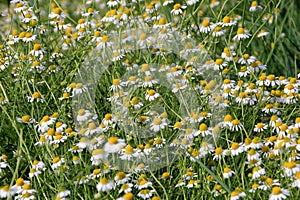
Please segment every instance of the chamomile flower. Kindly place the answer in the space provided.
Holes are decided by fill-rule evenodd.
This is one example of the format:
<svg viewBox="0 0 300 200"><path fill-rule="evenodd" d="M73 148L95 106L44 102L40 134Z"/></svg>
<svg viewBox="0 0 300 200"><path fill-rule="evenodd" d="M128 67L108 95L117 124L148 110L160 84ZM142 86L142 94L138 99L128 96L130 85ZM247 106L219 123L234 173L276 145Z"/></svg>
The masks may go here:
<svg viewBox="0 0 300 200"><path fill-rule="evenodd" d="M268 125L261 122L260 122L256 124L254 128L254 132L258 132L259 133L265 131L268 127Z"/></svg>
<svg viewBox="0 0 300 200"><path fill-rule="evenodd" d="M212 36L216 37L220 37L224 35L225 34L224 30L221 30L223 29L219 26L216 26L213 31L212 34Z"/></svg>
<svg viewBox="0 0 300 200"><path fill-rule="evenodd" d="M101 178L96 186L96 187L99 193L100 192L106 192L111 190L115 188L115 183L111 180L107 179L109 178L104 177L102 178Z"/></svg>
<svg viewBox="0 0 300 200"><path fill-rule="evenodd" d="M259 10L262 10L262 6L258 5L257 1L252 1L251 6L249 10L251 12L255 12Z"/></svg>
<svg viewBox="0 0 300 200"><path fill-rule="evenodd" d="M159 137L155 138L154 139L154 146L158 148L164 147L162 146L166 143L166 139Z"/></svg>
<svg viewBox="0 0 300 200"><path fill-rule="evenodd" d="M189 168L186 173L181 177L186 180L190 180L194 178L197 178L198 177L197 173L192 172Z"/></svg>
<svg viewBox="0 0 300 200"><path fill-rule="evenodd" d="M207 19L204 19L200 27L200 32L203 33L207 33L211 31L211 30L215 28L215 24L209 21L211 20Z"/></svg>
<svg viewBox="0 0 300 200"><path fill-rule="evenodd" d="M219 5L220 3L220 1L216 0L211 0L210 5L211 8L213 8Z"/></svg>
<svg viewBox="0 0 300 200"><path fill-rule="evenodd" d="M286 199L289 195L290 197L290 192L286 189L282 188L278 186L276 186L272 188L272 191L269 197L269 200L277 200Z"/></svg>
<svg viewBox="0 0 300 200"><path fill-rule="evenodd" d="M247 153L247 159L250 163L251 160L259 160L260 158L260 154L256 151L254 150L256 149L250 149Z"/></svg>
<svg viewBox="0 0 300 200"><path fill-rule="evenodd" d="M231 192L230 196L230 200L237 200L241 198L243 198L247 196L240 188L236 188L233 192Z"/></svg>
<svg viewBox="0 0 300 200"><path fill-rule="evenodd" d="M66 16L66 15L60 8L56 7L55 9L54 7L49 15L49 18L52 19L56 19L63 20Z"/></svg>
<svg viewBox="0 0 300 200"><path fill-rule="evenodd" d="M257 34L258 39L259 38L261 38L266 36L269 35L269 32L268 32L263 29Z"/></svg>
<svg viewBox="0 0 300 200"><path fill-rule="evenodd" d="M209 128L205 123L201 123L199 126L199 130L197 131L196 131L194 135L197 136L201 134L203 138L204 137L212 134L210 129Z"/></svg>
<svg viewBox="0 0 300 200"><path fill-rule="evenodd" d="M235 173L234 171L227 167L225 167L223 171L223 175L224 179L227 179L233 176Z"/></svg>
<svg viewBox="0 0 300 200"><path fill-rule="evenodd" d="M58 168L63 164L66 162L65 158L59 157L55 157L52 161L51 169L52 168L54 170Z"/></svg>
<svg viewBox="0 0 300 200"><path fill-rule="evenodd" d="M41 93L37 92L34 92L31 96L27 96L28 102L32 103L35 102L42 102L43 103L45 101L43 95L42 97Z"/></svg>
<svg viewBox="0 0 300 200"><path fill-rule="evenodd" d="M296 165L296 162L292 161L288 162L285 162L284 165L284 174L287 176L292 176L298 172L300 172L300 167Z"/></svg>
<svg viewBox="0 0 300 200"><path fill-rule="evenodd" d="M224 154L224 152L222 148L221 147L217 147L216 149L215 147L215 152L213 158L213 160L218 160L222 158Z"/></svg>
<svg viewBox="0 0 300 200"><path fill-rule="evenodd" d="M186 9L187 6L179 4L180 3L178 3L174 5L172 11L171 9L171 14L176 15L182 14L184 9Z"/></svg>
<svg viewBox="0 0 300 200"><path fill-rule="evenodd" d="M131 174L126 174L125 172L121 171L119 171L114 178L114 181L115 179L117 185L121 185L126 183L130 180ZM129 184L128 186L130 186ZM128 192L130 192L129 190ZM127 193L126 191L125 193ZM131 186L132 188L132 185Z"/></svg>
<svg viewBox="0 0 300 200"><path fill-rule="evenodd" d="M181 187L185 185L185 182L184 181L180 179L175 186L176 187Z"/></svg>
<svg viewBox="0 0 300 200"><path fill-rule="evenodd" d="M154 190L147 189L144 189L140 190L138 194L137 195L137 196L142 198L143 199L149 199L153 196L154 192Z"/></svg>
<svg viewBox="0 0 300 200"><path fill-rule="evenodd" d="M72 91L72 96L76 95L81 94L86 91L87 91L87 87L81 83L76 83L75 86Z"/></svg>
<svg viewBox="0 0 300 200"><path fill-rule="evenodd" d="M222 61L224 60L220 58L218 59L216 59L214 67L214 70L221 70L225 67L226 67L228 63L226 61Z"/></svg>
<svg viewBox="0 0 300 200"><path fill-rule="evenodd" d="M218 23L222 25L222 27L228 27L236 25L237 22L231 17L227 16L225 16L222 21L223 22Z"/></svg>
<svg viewBox="0 0 300 200"><path fill-rule="evenodd" d="M109 36L105 35L104 34L101 38L100 42L97 43L97 48L102 49L106 49L107 47L111 47L112 43L109 39L110 39Z"/></svg>
<svg viewBox="0 0 300 200"><path fill-rule="evenodd" d="M98 149L94 149L92 152L92 158L91 156L92 165L96 165L96 166L106 161L108 156L107 151L106 153L104 149L100 149L100 148Z"/></svg>
<svg viewBox="0 0 300 200"><path fill-rule="evenodd" d="M166 6L173 3L175 1L171 0L164 0L163 6Z"/></svg>
<svg viewBox="0 0 300 200"><path fill-rule="evenodd" d="M143 83L142 84L143 87L151 87L156 84L158 84L158 81L154 79L153 78L153 77L149 75L150 76L146 76Z"/></svg>
<svg viewBox="0 0 300 200"><path fill-rule="evenodd" d="M257 179L266 174L266 173L265 169L260 167L261 166L257 166L253 168L252 171L252 179Z"/></svg>
<svg viewBox="0 0 300 200"><path fill-rule="evenodd" d="M71 193L71 191L66 189L60 189L58 194L55 196L61 199L63 199L70 195Z"/></svg>
<svg viewBox="0 0 300 200"><path fill-rule="evenodd" d="M39 58L42 59L45 52L44 49L43 49L41 44L34 44L33 48L34 49L30 51L29 54Z"/></svg>
<svg viewBox="0 0 300 200"><path fill-rule="evenodd" d="M125 183L123 184L122 184L120 189L119 192L120 193L124 192L125 194L131 192L132 190L133 184L131 183Z"/></svg>
<svg viewBox="0 0 300 200"><path fill-rule="evenodd" d="M189 180L187 184L186 185L187 188L192 188L198 185L198 181L196 180Z"/></svg>
<svg viewBox="0 0 300 200"><path fill-rule="evenodd" d="M244 152L244 148L243 148L242 144L240 144L236 142L232 143L230 150L232 156L236 156L243 152Z"/></svg>
<svg viewBox="0 0 300 200"><path fill-rule="evenodd" d="M130 145L127 145L125 148L121 149L120 153L119 151L120 157L120 159L123 160L129 160L135 156L139 150L135 149Z"/></svg>
<svg viewBox="0 0 300 200"><path fill-rule="evenodd" d="M244 28L240 27L239 29L238 27L237 33L233 38L233 40L237 41L241 41L240 40L249 38L249 37L252 35L247 32L249 31Z"/></svg>
<svg viewBox="0 0 300 200"><path fill-rule="evenodd" d="M168 124L166 121L166 119L158 117L156 118L154 118L152 123L150 125L150 130L155 131L153 132L157 132L165 128Z"/></svg>
<svg viewBox="0 0 300 200"><path fill-rule="evenodd" d="M229 129L232 131L239 131L243 129L243 126L238 119L235 119L231 121L231 124L229 124Z"/></svg>
<svg viewBox="0 0 300 200"><path fill-rule="evenodd" d="M114 91L120 90L122 88L120 84L120 80L117 78L112 80L114 81L113 82L111 86L110 87L111 90Z"/></svg>
<svg viewBox="0 0 300 200"><path fill-rule="evenodd" d="M146 96L146 100L151 101L152 101L158 98L159 96L160 98L160 94L155 91L156 90L150 89L152 90L147 90Z"/></svg>
<svg viewBox="0 0 300 200"><path fill-rule="evenodd" d="M4 185L6 186L2 186L0 189L0 198L7 198L12 195L11 194L11 193L9 185Z"/></svg>
<svg viewBox="0 0 300 200"><path fill-rule="evenodd" d="M187 5L191 6L197 3L198 2L200 1L198 0L186 0Z"/></svg>
<svg viewBox="0 0 300 200"><path fill-rule="evenodd" d="M110 0L107 2L107 6L111 8L112 7L114 7L118 5L119 3L120 5L120 1L116 0Z"/></svg>
<svg viewBox="0 0 300 200"><path fill-rule="evenodd" d="M104 146L104 151L108 153L115 153L121 150L121 148L125 146L125 141L124 139L120 139L117 137L110 137Z"/></svg>
<svg viewBox="0 0 300 200"><path fill-rule="evenodd" d="M295 179L292 184L292 187L296 187L300 188L300 172L296 172L295 175Z"/></svg>
<svg viewBox="0 0 300 200"><path fill-rule="evenodd" d="M104 119L103 117L102 124L104 124L106 126L110 126L111 125L116 121L116 117L113 115L109 113L107 113L106 115L105 113Z"/></svg>

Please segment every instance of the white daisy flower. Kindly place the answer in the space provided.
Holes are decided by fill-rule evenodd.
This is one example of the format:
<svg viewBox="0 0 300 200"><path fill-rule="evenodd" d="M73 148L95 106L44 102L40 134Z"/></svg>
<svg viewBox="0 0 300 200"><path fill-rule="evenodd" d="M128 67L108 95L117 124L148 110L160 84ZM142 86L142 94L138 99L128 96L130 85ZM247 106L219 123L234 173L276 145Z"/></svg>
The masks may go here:
<svg viewBox="0 0 300 200"><path fill-rule="evenodd" d="M282 188L278 186L276 186L272 188L272 192L269 197L269 200L279 200L286 199L289 195L290 197L290 192L286 189Z"/></svg>
<svg viewBox="0 0 300 200"><path fill-rule="evenodd" d="M249 37L252 35L247 32L249 31L243 28L238 28L237 33L233 38L233 40L238 41L240 40L249 38Z"/></svg>
<svg viewBox="0 0 300 200"><path fill-rule="evenodd" d="M115 183L111 180L110 180L105 177L103 177L103 179L102 177L96 187L99 193L100 192L106 192L111 190L115 188Z"/></svg>
<svg viewBox="0 0 300 200"><path fill-rule="evenodd" d="M251 6L249 10L251 12L255 12L259 10L262 10L262 6L258 5L257 1L253 1L251 4Z"/></svg>
<svg viewBox="0 0 300 200"><path fill-rule="evenodd" d="M233 176L235 173L234 171L227 167L225 169L224 167L223 174L224 179L227 179Z"/></svg>
<svg viewBox="0 0 300 200"><path fill-rule="evenodd" d="M186 9L187 6L182 5L178 3L174 5L172 11L171 9L171 14L176 15L182 14L184 9Z"/></svg>
<svg viewBox="0 0 300 200"><path fill-rule="evenodd" d="M152 101L158 98L159 96L160 98L160 94L155 91L156 90L150 89L152 90L147 90L146 96L146 100L151 101Z"/></svg>

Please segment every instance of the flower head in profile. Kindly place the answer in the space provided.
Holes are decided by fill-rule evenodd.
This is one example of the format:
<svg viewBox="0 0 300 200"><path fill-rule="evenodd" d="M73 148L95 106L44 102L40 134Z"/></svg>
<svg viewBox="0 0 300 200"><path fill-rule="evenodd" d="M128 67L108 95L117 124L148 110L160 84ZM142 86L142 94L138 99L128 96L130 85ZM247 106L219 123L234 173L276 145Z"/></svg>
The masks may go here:
<svg viewBox="0 0 300 200"><path fill-rule="evenodd" d="M233 38L233 40L238 41L249 38L249 37L252 35L247 32L249 31L244 28L240 27L239 29L238 27L237 33Z"/></svg>
<svg viewBox="0 0 300 200"><path fill-rule="evenodd" d="M182 5L178 3L174 5L172 10L171 13L171 14L176 15L182 14L184 9L186 9L186 6L184 5Z"/></svg>

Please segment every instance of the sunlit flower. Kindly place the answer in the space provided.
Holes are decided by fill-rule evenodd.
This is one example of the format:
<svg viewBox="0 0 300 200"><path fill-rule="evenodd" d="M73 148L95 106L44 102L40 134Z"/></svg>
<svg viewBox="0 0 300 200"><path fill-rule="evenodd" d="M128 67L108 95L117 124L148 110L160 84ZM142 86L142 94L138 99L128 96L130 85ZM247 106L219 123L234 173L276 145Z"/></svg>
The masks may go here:
<svg viewBox="0 0 300 200"><path fill-rule="evenodd" d="M159 96L160 98L160 94L155 91L156 90L150 89L152 90L147 90L146 96L146 100L151 101L152 101L158 98Z"/></svg>
<svg viewBox="0 0 300 200"><path fill-rule="evenodd" d="M240 188L236 188L232 193L231 191L230 200L238 200L239 199L247 196Z"/></svg>
<svg viewBox="0 0 300 200"><path fill-rule="evenodd" d="M171 14L176 15L182 14L184 9L186 9L186 6L182 5L181 5L178 3L174 5L172 11L171 9Z"/></svg>
<svg viewBox="0 0 300 200"><path fill-rule="evenodd" d="M250 12L254 12L262 9L262 6L258 5L257 1L252 1L251 6L249 10Z"/></svg>
<svg viewBox="0 0 300 200"><path fill-rule="evenodd" d="M249 38L249 37L252 35L247 32L249 31L244 28L238 28L237 33L233 38L233 40L238 41L240 40Z"/></svg>
<svg viewBox="0 0 300 200"><path fill-rule="evenodd" d="M286 199L289 195L290 197L290 192L286 189L279 187L280 186L276 186L272 188L272 192L269 197L269 200L277 200Z"/></svg>
<svg viewBox="0 0 300 200"><path fill-rule="evenodd" d="M103 179L102 177L96 187L99 193L100 192L106 192L111 190L115 188L115 183L111 180L110 180L105 177L103 177Z"/></svg>
<svg viewBox="0 0 300 200"><path fill-rule="evenodd" d="M236 173L234 171L227 167L225 168L224 168L223 172L223 176L226 180L227 179L234 175Z"/></svg>

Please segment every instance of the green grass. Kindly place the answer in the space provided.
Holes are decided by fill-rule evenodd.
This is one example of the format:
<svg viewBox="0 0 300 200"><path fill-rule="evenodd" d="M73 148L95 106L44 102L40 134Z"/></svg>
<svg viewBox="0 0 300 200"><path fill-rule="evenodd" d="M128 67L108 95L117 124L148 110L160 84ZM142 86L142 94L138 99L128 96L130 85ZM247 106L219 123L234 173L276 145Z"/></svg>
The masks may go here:
<svg viewBox="0 0 300 200"><path fill-rule="evenodd" d="M100 30L102 35L109 35L120 28L114 24L98 22L94 27L88 26L86 36L75 42L66 50L62 50L62 44L66 41L65 37L76 38L75 28L68 37L65 31L55 31L47 16L51 11L51 5L69 10L69 15L65 20L65 24L70 23L74 28L81 17L75 10L79 7L86 12L91 7L104 17L109 8L102 9L99 2L86 6L83 1L76 6L68 1L51 1L46 3L35 1L29 2L39 20L27 30L22 26L21 17L11 13L1 19L12 19L9 23L3 20L0 24L0 28L7 31L1 32L0 55L0 63L7 59L9 63L5 69L0 72L0 96L9 101L5 104L0 104L0 155L7 155L6 161L8 166L0 170L0 188L6 185L13 186L18 178L30 180L31 188L36 189L36 199L54 199L61 188L71 190L70 199L92 199L97 192L96 186L99 182L100 177L83 184L74 184L75 181L92 173L94 169L98 168L104 171L106 167L103 163L97 166L92 165L90 151L86 149L78 153L67 151L78 143L82 136L75 120L80 105L75 105L75 99L59 100L68 86L79 79L81 70L85 66L91 50L97 45L90 42L96 30ZM181 19L177 23L170 12L173 8L173 4L159 9L156 13L163 16L183 33L190 34L193 40L202 44L213 61L221 57L224 47L234 46L232 39L237 30L237 26L229 27L224 37L218 38L198 32L205 17L210 17L211 22L220 22L226 14L230 16L241 15L240 26L247 28L252 36L235 44L235 51L239 59L245 54L255 55L261 63L267 65L266 71L261 70L246 77L238 77L241 65L234 61L230 61L225 71L220 70L222 80L229 79L237 82L256 83L263 73L284 76L288 81L292 77L296 78L300 71L299 62L300 32L299 1L281 0L261 1L257 2L263 7L262 11L252 13L248 11L252 3L246 0L238 1L224 0L215 8L209 8L210 2L205 0L187 8ZM249 192L253 183L263 183L264 177L254 180L250 178L254 165L247 165L247 151L237 156L225 156L217 161L213 161L214 150L195 162L191 161L190 156L195 149L201 152L205 141L224 149L230 149L233 142L244 143L245 139L257 137L264 141L278 134L270 127L262 133L253 132L254 126L260 122L269 123L272 114L266 114L261 110L269 103L274 104L273 100L262 99L262 92L258 92L258 100L253 106L240 104L235 101L235 97L229 98L230 106L223 110L221 120L228 113L243 124L243 129L235 132L222 127L217 139L209 141L200 136L194 138L193 143L179 159L154 171L144 172L131 171L131 181L134 185L145 173L153 185L148 188L154 190L153 196L158 196L162 199L230 199L230 195L238 186L247 194L247 199L267 199L272 190L259 190L255 193ZM150 48L143 52L138 50L125 54L124 58L111 64L96 82L95 102L88 102L91 107L95 106L99 125L107 113L113 113L112 103L106 100L114 94L110 89L114 79L123 77L128 72L122 63L127 59L132 63L139 65L146 63L151 65L176 64L186 71L185 65L187 61L175 55L156 56L153 52L161 50ZM207 112L213 112L208 104L208 97L197 92L197 105L182 105L182 101L173 94L170 88L155 85L146 89L154 89L162 95L158 100L151 102L145 100L146 88L140 87L131 93L122 103L128 103L135 95L143 102L144 107L138 110L130 109L130 117L137 119L158 105L167 112L171 127L177 122L183 120L181 109L195 107ZM60 121L73 131L68 133L66 140L58 145L49 145L41 146L35 145L43 134L37 128L17 121L17 118L27 115L36 120L35 126L46 115L50 116L57 112L56 122ZM298 151L293 148L286 148L276 156L262 159L261 167L265 169L266 177L279 180L282 188L289 189L291 199L299 199L299 189L293 187L288 177L282 176L286 162ZM125 132L119 124L104 133L106 142L109 137L117 136L135 148L141 145L152 144L155 137L164 137L169 143L181 132L169 127L148 138L139 138L136 134ZM278 102L277 110L283 123L292 126L299 115L299 95L297 102L288 104ZM33 42L19 42L12 45L6 44L13 29L18 30L18 36L23 30L37 35ZM199 185L192 188L174 187L190 167L197 176L195 179ZM38 176L29 179L29 173L35 159L43 161L48 168ZM130 7L132 16L142 15L150 1L142 2ZM45 50L44 59L29 55L35 43L40 43ZM99 199L116 199L121 196L118 192L120 185L116 189L100 193ZM54 158L61 156L67 161L60 169L58 175L51 168ZM192 74L195 79L189 80L188 87L199 86L208 77ZM43 95L44 102L29 103L26 96L31 96L35 91ZM29 71L37 60L45 66L45 70L41 73ZM224 180L222 173L226 166L235 171L235 176ZM272 90L284 91L284 85L260 89L270 91L270 98L275 99ZM278 13L271 24L262 21L264 15L277 13L278 8ZM100 176L113 180L118 171L112 167L111 171ZM213 194L215 185L221 185L223 191L215 198ZM271 33L262 39L255 36L262 29ZM54 58L50 55L57 50L64 55L60 58ZM43 35L39 30L39 25L44 25L48 35ZM48 68L54 64L61 69L54 73ZM161 179L163 172L168 172L172 177L165 180ZM73 156L78 156L80 164L75 166L72 162ZM209 118L201 122L212 128ZM132 192L136 198L140 190L133 188ZM1 8L6 6L7 2L1 2ZM297 144L297 136L291 140ZM94 74L89 70L87 76ZM151 27L154 22L147 22ZM93 17L85 19L92 21ZM279 97L284 100L284 94ZM216 84L221 87L222 82ZM200 123L196 123L197 130ZM160 159L167 159L168 155ZM269 145L272 150L275 146ZM153 77L159 77L160 73ZM86 128L88 123L83 124Z"/></svg>

